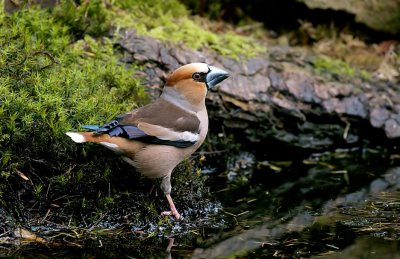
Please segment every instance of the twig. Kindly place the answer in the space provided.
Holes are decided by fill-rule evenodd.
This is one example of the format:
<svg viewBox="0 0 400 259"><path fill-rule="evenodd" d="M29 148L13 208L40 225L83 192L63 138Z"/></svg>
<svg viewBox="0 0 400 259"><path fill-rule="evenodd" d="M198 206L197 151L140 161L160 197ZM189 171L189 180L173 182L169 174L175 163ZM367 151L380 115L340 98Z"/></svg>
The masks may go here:
<svg viewBox="0 0 400 259"><path fill-rule="evenodd" d="M37 51L32 53L32 54L25 56L25 57L22 61L17 64L20 65L21 65L25 63L28 58L33 56L42 54L43 55L47 56L52 62L52 63L41 68L39 69L42 70L43 70L50 66L54 64L56 64L60 65L61 64L50 52L43 50L45 51Z"/></svg>
<svg viewBox="0 0 400 259"><path fill-rule="evenodd" d="M263 26L263 24L261 23L252 23L254 24L250 24L243 26L242 26L236 29L236 32L241 33L245 32L246 31L255 29Z"/></svg>
<svg viewBox="0 0 400 259"><path fill-rule="evenodd" d="M54 63L59 64L57 65L61 64L50 52L46 51L37 51L33 53L32 56L40 54L43 54L50 58L53 62Z"/></svg>
<svg viewBox="0 0 400 259"><path fill-rule="evenodd" d="M42 70L43 70L49 67L54 64L58 64L59 65L61 64L50 52L46 51L37 51L32 54L32 56L34 55L43 54L47 56L52 62L52 63L45 66L39 69Z"/></svg>
<svg viewBox="0 0 400 259"><path fill-rule="evenodd" d="M107 214L108 216L108 213L105 213L93 224L92 225L87 231L88 232L92 231L99 223Z"/></svg>
<svg viewBox="0 0 400 259"><path fill-rule="evenodd" d="M203 151L193 153L196 155L203 155L218 154L223 153L229 151L226 149L222 150L210 151Z"/></svg>

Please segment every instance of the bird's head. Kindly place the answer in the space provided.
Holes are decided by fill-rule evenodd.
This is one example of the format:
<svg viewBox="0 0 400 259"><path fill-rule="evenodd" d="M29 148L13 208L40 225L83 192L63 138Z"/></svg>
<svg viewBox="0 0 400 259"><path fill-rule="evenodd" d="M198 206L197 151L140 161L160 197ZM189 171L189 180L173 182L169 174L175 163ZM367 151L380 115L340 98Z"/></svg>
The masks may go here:
<svg viewBox="0 0 400 259"><path fill-rule="evenodd" d="M190 63L179 68L172 73L167 79L166 84L164 90L175 91L185 98L194 105L201 103L203 103L208 89L210 89L225 79L230 75L225 71L221 69L208 65L204 63Z"/></svg>

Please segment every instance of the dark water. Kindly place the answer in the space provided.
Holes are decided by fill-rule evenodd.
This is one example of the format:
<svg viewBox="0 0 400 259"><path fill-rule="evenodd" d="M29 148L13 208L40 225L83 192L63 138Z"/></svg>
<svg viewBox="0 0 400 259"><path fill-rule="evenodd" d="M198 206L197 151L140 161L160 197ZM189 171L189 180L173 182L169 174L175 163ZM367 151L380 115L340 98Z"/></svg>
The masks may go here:
<svg viewBox="0 0 400 259"><path fill-rule="evenodd" d="M173 240L164 235L154 234L141 235L132 229L122 227L109 230L98 230L86 235L78 230L70 232L48 232L51 242L26 242L17 246L5 241L5 236L0 237L0 254L10 257L33 258L171 258L307 258L311 257L344 258L400 258L400 169L397 156L385 153L381 150L355 149L315 154L300 161L262 161L245 152L231 159L227 171L219 174L217 170L203 170L214 173L207 175L210 190L216 199L210 206L209 215L194 222L169 220L166 226ZM170 253L166 252L167 247L174 242ZM197 227L189 227L193 223Z"/></svg>

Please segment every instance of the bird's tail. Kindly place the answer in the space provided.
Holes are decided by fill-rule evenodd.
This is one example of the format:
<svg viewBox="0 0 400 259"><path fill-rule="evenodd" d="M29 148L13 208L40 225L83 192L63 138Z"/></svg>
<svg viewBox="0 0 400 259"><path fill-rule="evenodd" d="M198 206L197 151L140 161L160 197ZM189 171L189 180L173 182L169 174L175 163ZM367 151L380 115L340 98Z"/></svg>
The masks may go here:
<svg viewBox="0 0 400 259"><path fill-rule="evenodd" d="M106 142L110 140L110 136L107 134L95 134L91 132L66 132L66 136L67 134L73 141L77 143L92 142L97 143Z"/></svg>

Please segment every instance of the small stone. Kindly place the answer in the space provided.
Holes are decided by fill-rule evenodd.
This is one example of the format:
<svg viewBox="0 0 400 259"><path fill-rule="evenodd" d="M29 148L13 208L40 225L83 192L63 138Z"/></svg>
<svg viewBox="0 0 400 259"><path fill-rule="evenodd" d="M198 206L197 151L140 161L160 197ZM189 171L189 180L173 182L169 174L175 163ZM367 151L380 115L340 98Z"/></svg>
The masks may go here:
<svg viewBox="0 0 400 259"><path fill-rule="evenodd" d="M390 119L385 122L385 132L387 137L389 138L393 138L400 137L400 125L394 119Z"/></svg>
<svg viewBox="0 0 400 259"><path fill-rule="evenodd" d="M370 122L373 127L378 128L382 128L389 116L389 112L387 109L376 107L378 108L374 108L370 113Z"/></svg>

